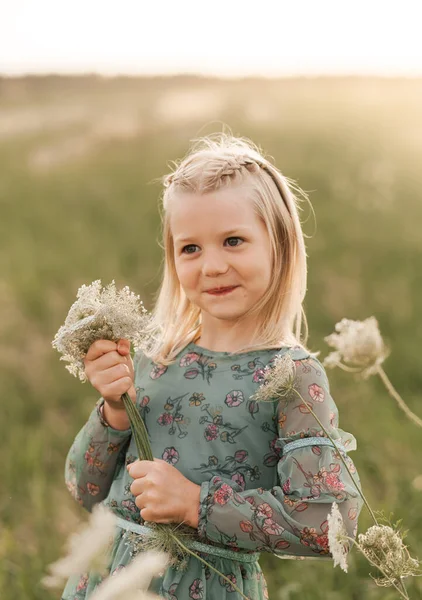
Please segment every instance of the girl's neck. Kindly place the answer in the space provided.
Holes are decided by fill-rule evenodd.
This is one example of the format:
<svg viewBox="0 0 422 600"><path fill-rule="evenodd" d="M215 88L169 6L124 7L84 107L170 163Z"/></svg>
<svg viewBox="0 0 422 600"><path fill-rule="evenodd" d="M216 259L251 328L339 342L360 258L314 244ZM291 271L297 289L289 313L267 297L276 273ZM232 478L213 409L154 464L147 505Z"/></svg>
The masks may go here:
<svg viewBox="0 0 422 600"><path fill-rule="evenodd" d="M234 326L228 329L226 328L222 329L217 327L209 328L203 326L197 338L194 339L194 343L208 350L216 352L226 352L235 353L241 349L250 345L254 342L253 328L245 324L242 328L239 323L239 327Z"/></svg>

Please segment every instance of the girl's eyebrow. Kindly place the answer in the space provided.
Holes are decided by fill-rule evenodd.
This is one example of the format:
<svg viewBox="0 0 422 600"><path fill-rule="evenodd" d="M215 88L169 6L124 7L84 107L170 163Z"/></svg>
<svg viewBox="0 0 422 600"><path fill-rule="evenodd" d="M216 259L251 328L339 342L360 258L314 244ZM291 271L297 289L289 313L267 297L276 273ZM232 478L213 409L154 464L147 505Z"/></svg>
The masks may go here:
<svg viewBox="0 0 422 600"><path fill-rule="evenodd" d="M251 229L250 227L245 226L241 226L237 228L236 228L216 234L220 237L228 237L234 234L250 233ZM182 237L184 238L179 237L174 240L177 243L183 243L195 239L195 235L190 237Z"/></svg>

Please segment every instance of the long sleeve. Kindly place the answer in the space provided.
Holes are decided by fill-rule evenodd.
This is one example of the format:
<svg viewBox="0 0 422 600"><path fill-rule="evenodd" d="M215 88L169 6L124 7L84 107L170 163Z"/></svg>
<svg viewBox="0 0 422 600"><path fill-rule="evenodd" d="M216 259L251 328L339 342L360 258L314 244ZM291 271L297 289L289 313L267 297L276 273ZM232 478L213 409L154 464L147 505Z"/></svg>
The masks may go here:
<svg viewBox="0 0 422 600"><path fill-rule="evenodd" d="M118 462L122 459L122 455L131 436L131 429L120 431L106 425L102 421L98 411L98 406L102 399L100 399L83 428L78 433L67 455L65 466L65 479L66 485L75 500L90 512L94 504L99 503L107 497Z"/></svg>
<svg viewBox="0 0 422 600"><path fill-rule="evenodd" d="M277 474L277 485L270 489L257 488L244 491L231 480L216 475L201 485L198 534L203 541L211 541L234 548L270 552L277 555L313 556L318 558L329 557L327 516L333 502L337 502L348 534L355 539L357 531L357 521L363 502L337 451L301 398L296 394L291 397L274 402L278 426L278 438L275 444L278 451ZM346 452L356 449L356 441L353 435L338 428L338 411L330 392L328 380L324 368L316 358L310 356L305 359L295 361L296 373L295 388L313 410L338 446L356 482L360 487L360 480L354 464Z"/></svg>

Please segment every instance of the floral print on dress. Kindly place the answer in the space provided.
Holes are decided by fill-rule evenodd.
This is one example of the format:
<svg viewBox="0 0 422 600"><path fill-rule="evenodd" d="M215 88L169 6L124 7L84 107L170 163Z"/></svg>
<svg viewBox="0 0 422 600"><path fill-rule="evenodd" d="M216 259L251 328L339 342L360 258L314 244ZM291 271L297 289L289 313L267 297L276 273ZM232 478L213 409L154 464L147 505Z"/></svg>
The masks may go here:
<svg viewBox="0 0 422 600"><path fill-rule="evenodd" d="M245 513L248 512L249 518L240 520L238 524L240 532L249 539L258 550L270 552L287 550L291 545L287 539L280 538L286 528L278 521L279 517L273 506L266 502L257 503L254 497L243 497L232 490L230 486L216 478L216 483L221 485L213 492L212 499L214 506L222 507L231 502L238 507L246 505ZM293 529L301 544L308 547L317 554L326 554L328 550L327 539L326 514L323 521L320 525L320 533L314 528L305 526L301 529L294 525ZM227 539L230 539L230 546L239 548L239 536L235 533L231 538L216 525L220 543L227 543ZM298 512L302 512L310 507L308 503L302 503L297 508ZM208 506L206 515L211 516L213 512L212 506ZM259 495L263 496L267 493L261 489ZM204 500L209 504L210 495Z"/></svg>
<svg viewBox="0 0 422 600"><path fill-rule="evenodd" d="M253 376L251 380L255 383L260 383L265 379L263 378L265 365L258 357L254 359L247 362L245 366L243 366L240 364L234 364L230 367L233 372L232 377L235 379L240 380L251 375Z"/></svg>
<svg viewBox="0 0 422 600"><path fill-rule="evenodd" d="M202 600L204 597L204 586L202 580L198 578L196 578L192 583L190 587L189 588L189 598L190 598L194 600Z"/></svg>
<svg viewBox="0 0 422 600"><path fill-rule="evenodd" d="M160 593L165 595L163 597L167 600L178 600L178 598L176 594L177 587L177 583L172 583L168 589L166 590L164 586L161 586Z"/></svg>
<svg viewBox="0 0 422 600"><path fill-rule="evenodd" d="M248 411L252 418L255 419L255 414L259 412L259 402L256 401L249 398L246 405Z"/></svg>
<svg viewBox="0 0 422 600"><path fill-rule="evenodd" d="M182 439L188 435L187 428L191 421L190 417L184 417L181 411L182 401L188 395L184 393L184 395L174 398L169 397L164 406L164 412L159 415L156 422L163 427L169 427L168 433L173 436L177 431L177 437Z"/></svg>
<svg viewBox="0 0 422 600"><path fill-rule="evenodd" d="M89 494L93 496L96 496L100 491L100 487L97 485L93 483L87 482L87 489Z"/></svg>
<svg viewBox="0 0 422 600"><path fill-rule="evenodd" d="M309 386L309 394L312 399L316 402L323 402L325 397L325 395L324 391L322 387L315 383Z"/></svg>
<svg viewBox="0 0 422 600"><path fill-rule="evenodd" d="M133 513L136 513L138 509L134 501L129 499L127 500L122 500L121 505L126 509Z"/></svg>
<svg viewBox="0 0 422 600"><path fill-rule="evenodd" d="M196 392L192 394L192 395L189 399L189 405L192 406L201 406L202 403L205 399L205 394Z"/></svg>
<svg viewBox="0 0 422 600"><path fill-rule="evenodd" d="M221 585L226 588L228 592L235 592L235 588L228 582L220 576L219 575L219 580ZM237 580L234 574L232 573L228 573L230 574L225 574L227 578L231 580L233 584L237 585Z"/></svg>
<svg viewBox="0 0 422 600"><path fill-rule="evenodd" d="M167 366L162 365L158 364L154 364L150 373L150 378L154 380L158 379L163 375L165 374L168 368Z"/></svg>
<svg viewBox="0 0 422 600"><path fill-rule="evenodd" d="M173 447L166 447L162 455L162 459L169 463L169 464L174 465L179 461L179 454L177 450Z"/></svg>
<svg viewBox="0 0 422 600"><path fill-rule="evenodd" d="M342 502L345 498L345 486L339 476L341 469L340 464L332 464L330 470L327 470L326 467L322 467L317 473L307 472L295 457L292 458L297 467L303 474L305 481L303 484L303 489L309 489L311 498L319 498L323 492L332 493L337 502Z"/></svg>
<svg viewBox="0 0 422 600"><path fill-rule="evenodd" d="M84 455L85 461L88 467L88 472L91 474L99 474L105 476L104 465L105 467L105 462L102 461L100 457L102 457L101 447L103 444L103 442L97 442L92 439Z"/></svg>
<svg viewBox="0 0 422 600"><path fill-rule="evenodd" d="M266 467L273 467L277 464L280 457L280 450L277 446L278 435L277 422L278 420L278 427L282 428L283 424L283 420L281 416L278 417L274 415L272 418L272 424L266 421L261 425L261 429L266 432L272 432L274 436L268 443L270 451L264 455L263 462Z"/></svg>
<svg viewBox="0 0 422 600"><path fill-rule="evenodd" d="M209 456L207 464L202 463L200 467L195 467L195 470L200 470L203 475L217 475L229 477L235 483L243 490L246 485L246 476L251 481L258 480L261 474L258 466L252 466L247 461L248 453L245 449L240 449L235 452L233 456L226 456L225 460L221 461L214 455Z"/></svg>
<svg viewBox="0 0 422 600"><path fill-rule="evenodd" d="M225 402L227 406L232 407L236 407L238 406L244 402L244 396L242 391L240 390L232 390L226 395Z"/></svg>
<svg viewBox="0 0 422 600"><path fill-rule="evenodd" d="M185 379L196 379L199 375L209 384L214 371L217 367L217 363L213 361L211 357L201 353L194 352L190 352L183 355L179 362L179 366L186 369L184 375Z"/></svg>
<svg viewBox="0 0 422 600"><path fill-rule="evenodd" d="M201 407L201 411L208 413L205 415L200 417L199 424L203 424L208 423L208 424L204 431L204 437L208 442L216 440L218 437L222 442L235 443L237 436L245 430L249 426L239 427L234 427L231 423L224 420L223 414L223 408L220 406L213 407L209 402Z"/></svg>

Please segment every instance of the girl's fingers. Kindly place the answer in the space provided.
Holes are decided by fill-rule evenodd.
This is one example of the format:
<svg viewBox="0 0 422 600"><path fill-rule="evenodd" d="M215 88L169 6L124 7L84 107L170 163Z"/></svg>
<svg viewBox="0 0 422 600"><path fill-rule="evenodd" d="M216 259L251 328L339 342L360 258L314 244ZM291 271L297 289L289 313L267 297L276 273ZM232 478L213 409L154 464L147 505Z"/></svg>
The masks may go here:
<svg viewBox="0 0 422 600"><path fill-rule="evenodd" d="M133 383L132 373L131 372L128 365L124 363L120 363L98 373L96 377L96 383L99 385L107 385L119 380L120 379L129 377Z"/></svg>
<svg viewBox="0 0 422 600"><path fill-rule="evenodd" d="M134 480L131 485L130 488L131 493L135 496L137 496L141 495L144 491L143 480L138 478L139 479L134 479Z"/></svg>
<svg viewBox="0 0 422 600"><path fill-rule="evenodd" d="M118 402L120 402L121 397L125 392L129 392L133 386L132 378L128 377L124 377L117 380L112 383L102 385L100 393L101 393L104 399L109 399Z"/></svg>
<svg viewBox="0 0 422 600"><path fill-rule="evenodd" d="M118 341L117 346L117 350L119 354L126 355L131 352L130 351L130 344L129 340L125 339L122 339Z"/></svg>
<svg viewBox="0 0 422 600"><path fill-rule="evenodd" d="M117 351L113 350L101 356L94 361L92 361L90 366L91 370L100 371L104 371L109 368L119 364L127 364L130 369L133 370L132 364L132 360L130 356L124 356L120 355Z"/></svg>
<svg viewBox="0 0 422 600"><path fill-rule="evenodd" d="M86 360L91 361L95 360L107 353L117 349L117 343L107 340L98 340L91 344L85 357Z"/></svg>
<svg viewBox="0 0 422 600"><path fill-rule="evenodd" d="M121 397L126 391L134 403L136 400L136 391L134 387L134 370L133 363L130 353L130 344L128 340L122 339L117 343L107 340L98 340L91 345L84 360L85 372L90 382L97 391L107 400L121 404Z"/></svg>
<svg viewBox="0 0 422 600"><path fill-rule="evenodd" d="M91 345L84 359L88 361L93 361L98 359L104 355L115 351L116 355L119 356L125 357L130 354L130 344L129 340L121 339L116 343L109 340L98 340Z"/></svg>

